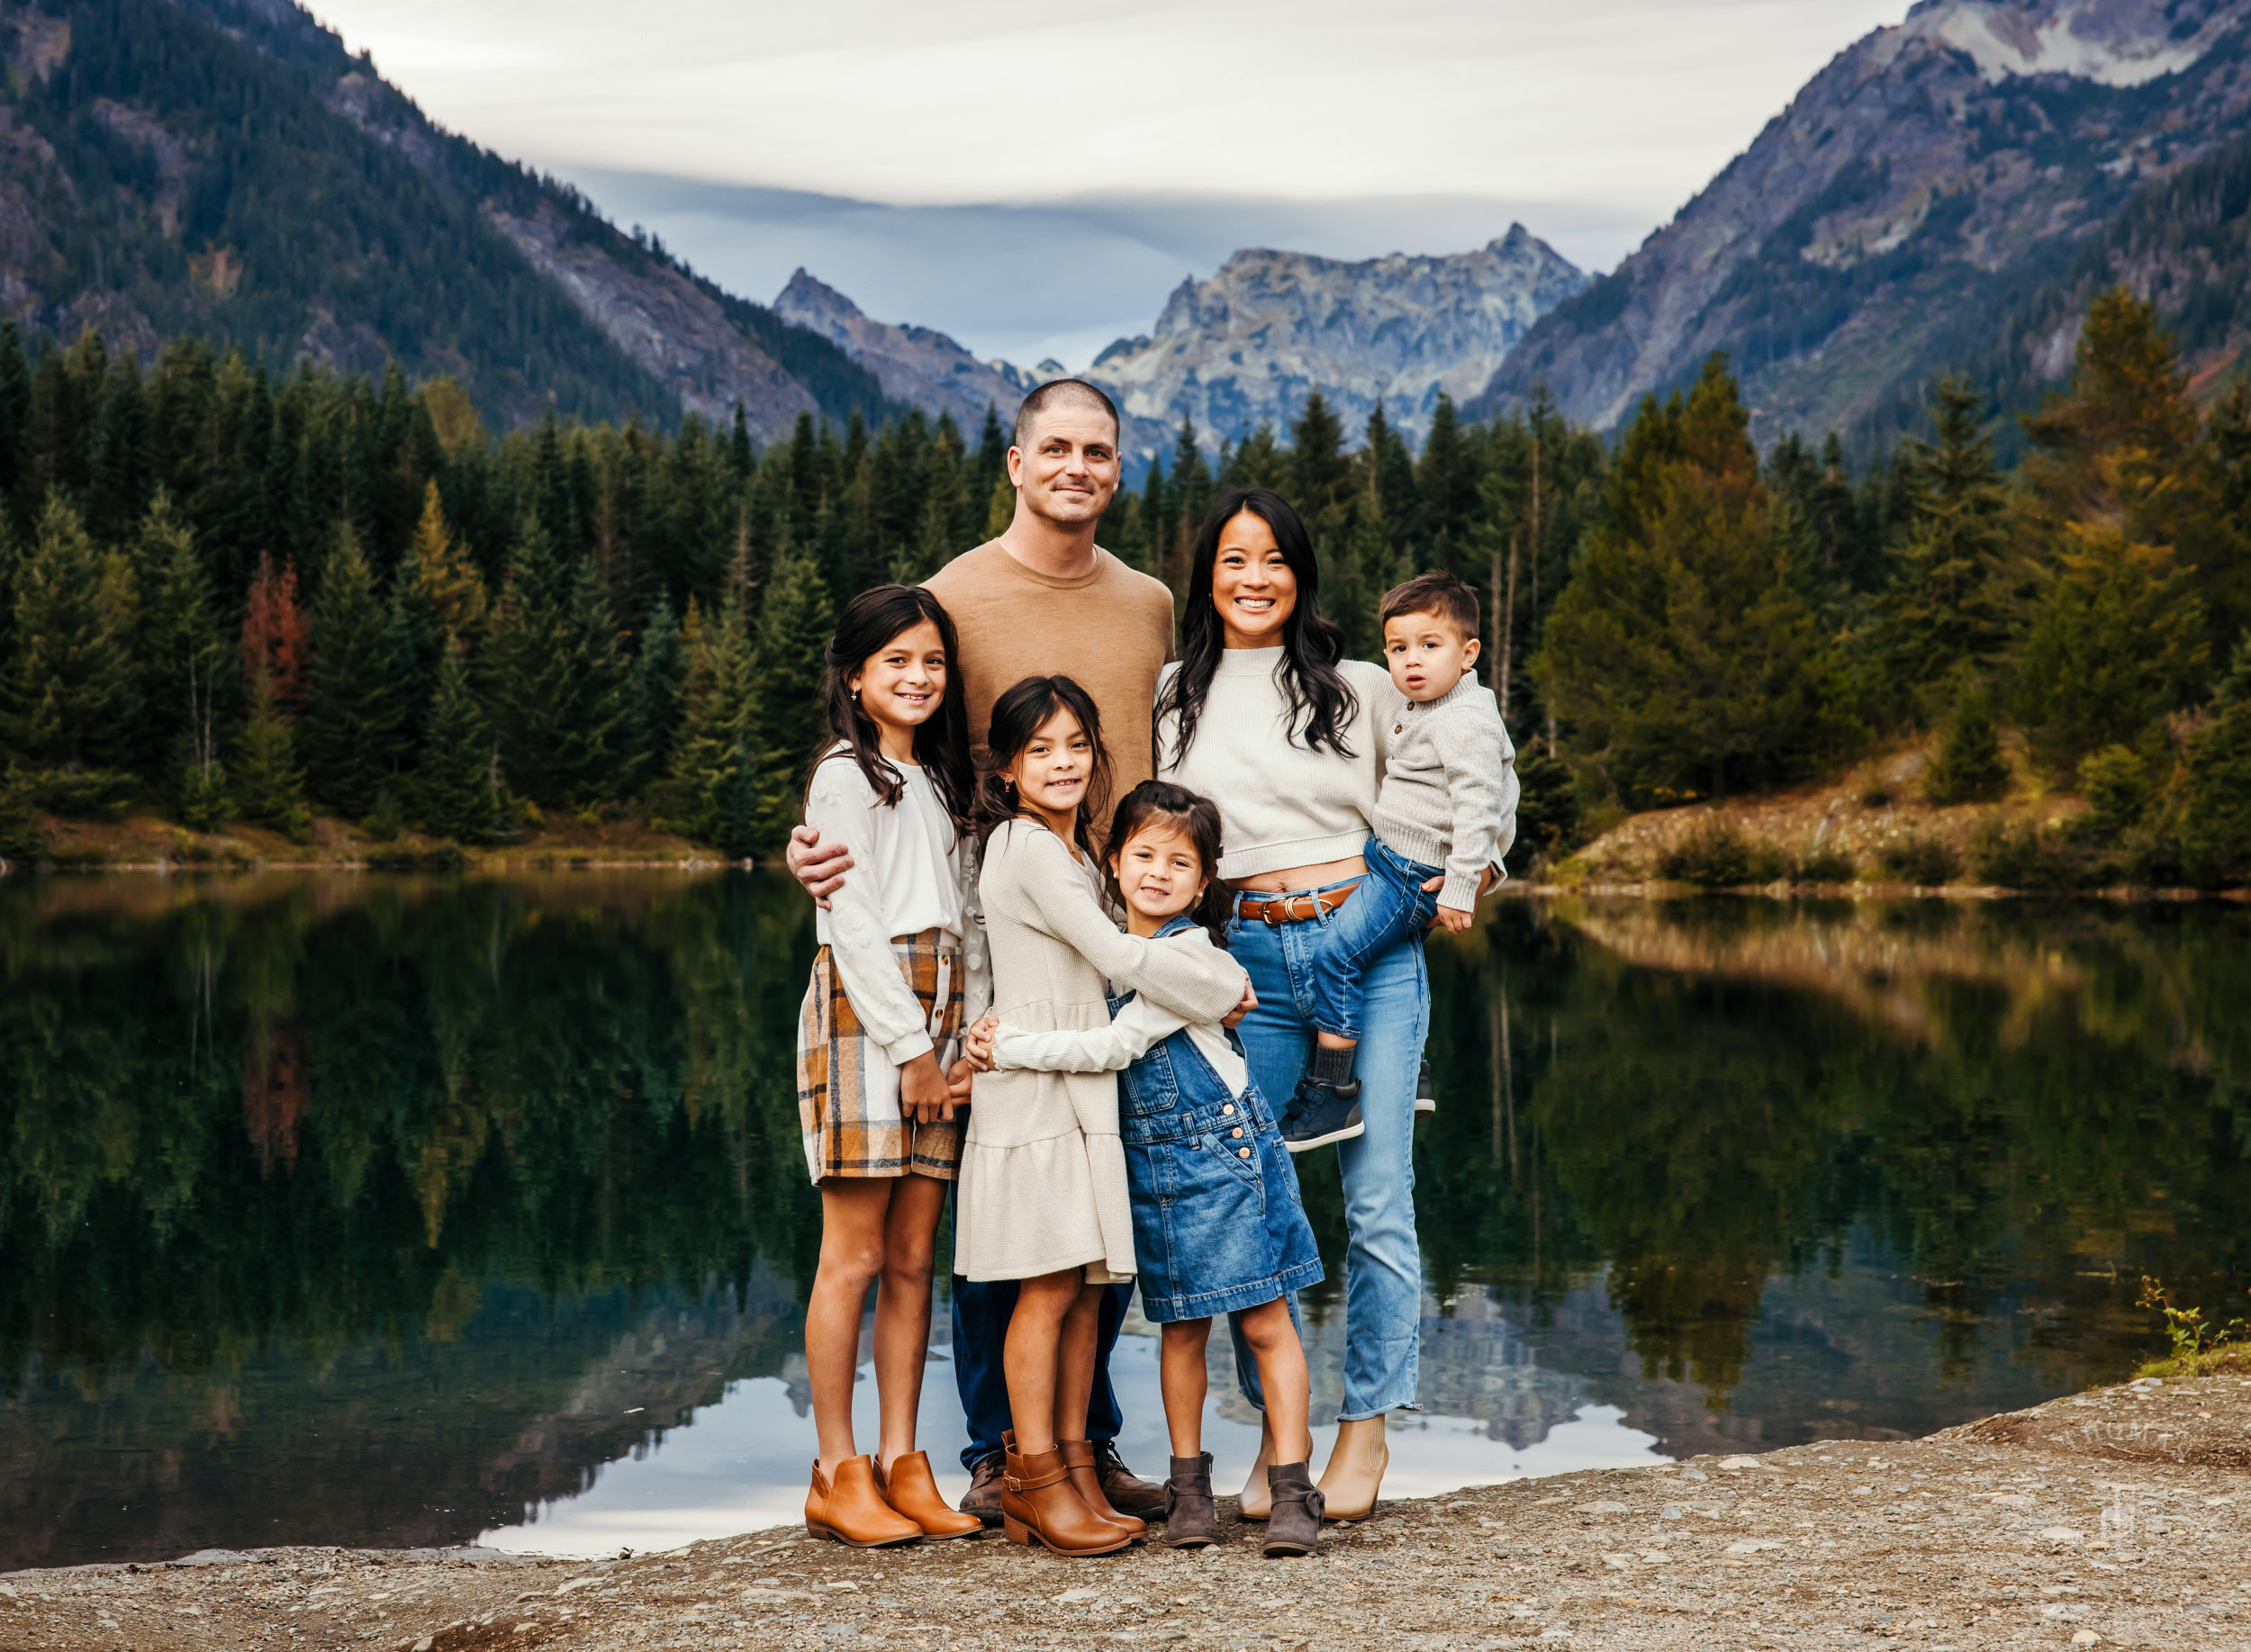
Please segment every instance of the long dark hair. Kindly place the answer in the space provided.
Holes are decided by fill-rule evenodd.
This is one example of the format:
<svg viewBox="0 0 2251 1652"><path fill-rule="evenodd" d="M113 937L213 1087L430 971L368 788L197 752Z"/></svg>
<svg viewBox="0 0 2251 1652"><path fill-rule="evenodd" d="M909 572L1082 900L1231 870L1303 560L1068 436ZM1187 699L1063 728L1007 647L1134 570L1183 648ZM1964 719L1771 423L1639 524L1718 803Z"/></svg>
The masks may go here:
<svg viewBox="0 0 2251 1652"><path fill-rule="evenodd" d="M1007 772L1031 742L1037 730L1058 712L1067 710L1077 719L1089 742L1093 762L1074 829L1074 839L1082 853L1093 854L1089 822L1106 807L1112 766L1100 733L1099 715L1089 692L1067 675L1025 677L1003 693L993 705L985 748L980 758L972 815L981 842L987 841L999 826L1020 816L1019 799Z"/></svg>
<svg viewBox="0 0 2251 1652"><path fill-rule="evenodd" d="M1264 488L1239 488L1223 492L1199 528L1192 554L1180 664L1154 707L1155 748L1159 768L1180 762L1192 745L1204 702L1224 651L1224 629L1213 599L1215 564L1223 529L1245 510L1267 523L1297 584L1295 603L1282 628L1283 659L1278 673L1288 705L1285 736L1315 752L1325 745L1341 757L1355 756L1344 741L1345 728L1360 710L1357 695L1336 667L1343 651L1343 633L1318 611L1319 571L1310 539L1296 510L1278 494ZM1166 719L1173 721L1172 746L1168 757L1163 742Z"/></svg>
<svg viewBox="0 0 2251 1652"><path fill-rule="evenodd" d="M1215 802L1172 782L1152 779L1136 784L1119 802L1106 841L1110 857L1120 855L1133 835L1154 823L1173 826L1187 835L1199 858L1207 887L1187 914L1208 932L1216 946L1225 947L1229 890L1220 880L1218 870L1222 855L1222 818ZM1105 879L1120 911L1127 910L1122 886L1114 868L1105 862Z"/></svg>
<svg viewBox="0 0 2251 1652"><path fill-rule="evenodd" d="M973 801L971 751L955 626L935 595L920 586L884 584L859 592L845 605L824 654L823 709L830 736L813 755L806 781L840 741L885 807L897 805L904 778L881 751L879 728L852 692L849 679L903 633L927 620L936 625L945 658L945 686L938 709L914 731L912 750L957 828L967 827Z"/></svg>

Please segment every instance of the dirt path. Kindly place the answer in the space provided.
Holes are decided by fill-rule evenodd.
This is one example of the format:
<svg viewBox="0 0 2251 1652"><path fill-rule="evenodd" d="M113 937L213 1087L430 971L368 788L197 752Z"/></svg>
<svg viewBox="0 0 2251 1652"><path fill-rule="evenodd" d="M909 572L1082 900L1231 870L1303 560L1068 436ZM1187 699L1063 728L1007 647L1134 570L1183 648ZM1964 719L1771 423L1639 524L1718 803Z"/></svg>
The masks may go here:
<svg viewBox="0 0 2251 1652"><path fill-rule="evenodd" d="M1524 1481L1381 1507L1371 1521L1332 1530L1319 1558L1264 1562L1252 1526L1201 1555L1143 1546L1117 1557L1071 1563L990 1539L869 1555L809 1540L788 1527L661 1555L592 1564L521 1559L481 1550L381 1552L299 1548L199 1556L169 1566L14 1573L0 1579L0 1648L378 1647L393 1652L581 1647L1006 1648L1100 1644L1353 1652L1370 1647L1745 1648L2070 1647L2251 1647L2251 1372L2107 1388L1907 1443L1823 1442L1772 1453Z"/></svg>

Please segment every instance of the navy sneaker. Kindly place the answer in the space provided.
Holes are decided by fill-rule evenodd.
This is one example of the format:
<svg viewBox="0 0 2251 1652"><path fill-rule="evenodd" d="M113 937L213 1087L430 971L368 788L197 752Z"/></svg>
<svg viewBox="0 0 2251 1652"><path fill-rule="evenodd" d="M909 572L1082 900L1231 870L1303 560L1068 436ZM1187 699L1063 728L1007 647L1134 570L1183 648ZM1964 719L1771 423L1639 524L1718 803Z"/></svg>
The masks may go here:
<svg viewBox="0 0 2251 1652"><path fill-rule="evenodd" d="M1424 1058L1420 1064L1413 1110L1416 1115L1433 1115L1436 1110L1430 1066L1427 1058Z"/></svg>
<svg viewBox="0 0 2251 1652"><path fill-rule="evenodd" d="M1358 1098L1360 1087L1356 1080L1340 1088L1308 1077L1301 1079L1292 1104L1279 1125L1285 1148L1293 1155L1363 1134L1365 1127Z"/></svg>

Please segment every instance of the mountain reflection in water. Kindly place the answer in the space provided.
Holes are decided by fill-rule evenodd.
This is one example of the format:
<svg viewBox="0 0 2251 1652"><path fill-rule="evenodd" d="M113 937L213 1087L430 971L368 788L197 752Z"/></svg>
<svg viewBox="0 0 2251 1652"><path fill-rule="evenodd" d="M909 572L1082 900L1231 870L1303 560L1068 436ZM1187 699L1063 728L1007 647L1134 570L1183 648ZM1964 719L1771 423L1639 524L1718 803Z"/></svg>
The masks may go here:
<svg viewBox="0 0 2251 1652"><path fill-rule="evenodd" d="M585 873L467 881L353 876L5 880L0 892L0 1569L286 1541L395 1546L462 1541L584 1490L606 1464L655 1449L745 1379L796 1377L800 1293L818 1238L795 1129L792 1027L813 938L802 896L768 876ZM1504 901L1474 934L1431 945L1438 1116L1419 1128L1417 1202L1427 1276L1422 1404L1523 1452L1588 1408L1611 1407L1668 1453L1912 1434L2120 1374L2151 1346L2153 1325L2132 1304L2141 1273L2232 1313L2251 1274L2237 1213L2251 1206L2251 914L2219 906ZM1318 1407L1340 1388L1342 1202L1332 1159L1300 1164L1332 1280L1307 1296ZM1216 1382L1222 1415L1251 1414Z"/></svg>

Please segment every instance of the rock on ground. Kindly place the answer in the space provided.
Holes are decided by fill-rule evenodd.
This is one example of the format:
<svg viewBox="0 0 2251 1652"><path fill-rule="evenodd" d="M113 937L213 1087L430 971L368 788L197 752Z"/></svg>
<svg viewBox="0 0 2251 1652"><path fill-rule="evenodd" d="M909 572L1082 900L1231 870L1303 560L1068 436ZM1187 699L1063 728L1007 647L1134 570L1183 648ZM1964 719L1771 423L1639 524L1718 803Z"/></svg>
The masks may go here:
<svg viewBox="0 0 2251 1652"><path fill-rule="evenodd" d="M2012 1647L2251 1648L2251 1374L2231 1372L2176 1383L2121 1385L1904 1443L1820 1442L1769 1453L1533 1479L1380 1507L1372 1520L1332 1529L1315 1558L1263 1561L1256 1527L1229 1520L1224 1544L1200 1553L1141 1546L1116 1557L1071 1562L990 1539L856 1552L782 1528L666 1553L586 1565L473 1550L212 1550L167 1565L21 1572L0 1577L0 1652L41 1648L371 1647L383 1652L464 1652L469 1648L998 1648L1101 1646L1357 1652L1369 1648L1912 1648L1917 1652Z"/></svg>

